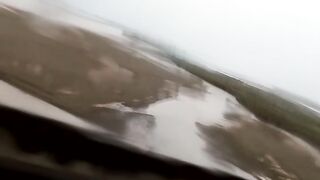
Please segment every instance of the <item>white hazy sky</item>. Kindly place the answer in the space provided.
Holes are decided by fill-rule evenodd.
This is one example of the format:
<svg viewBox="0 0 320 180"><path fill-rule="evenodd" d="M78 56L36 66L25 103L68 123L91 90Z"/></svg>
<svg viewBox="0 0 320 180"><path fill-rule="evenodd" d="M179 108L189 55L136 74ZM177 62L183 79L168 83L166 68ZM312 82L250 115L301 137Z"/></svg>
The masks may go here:
<svg viewBox="0 0 320 180"><path fill-rule="evenodd" d="M320 70L320 1L314 0L270 0L266 1L258 0L89 0L57 0L54 2L64 2L73 7L101 17L116 22L147 36L177 47L193 57L198 62L214 69L218 68L230 73L239 75L255 82L269 86L275 86L304 97L320 104Z"/></svg>
<svg viewBox="0 0 320 180"><path fill-rule="evenodd" d="M70 5L107 19L112 20L146 35L173 45L193 56L199 57L198 62L209 67L222 69L228 72L237 74L259 83L275 86L305 97L320 104L320 70L320 1L298 0L270 0L266 1L250 0L93 0L89 1L83 0L66 0Z"/></svg>

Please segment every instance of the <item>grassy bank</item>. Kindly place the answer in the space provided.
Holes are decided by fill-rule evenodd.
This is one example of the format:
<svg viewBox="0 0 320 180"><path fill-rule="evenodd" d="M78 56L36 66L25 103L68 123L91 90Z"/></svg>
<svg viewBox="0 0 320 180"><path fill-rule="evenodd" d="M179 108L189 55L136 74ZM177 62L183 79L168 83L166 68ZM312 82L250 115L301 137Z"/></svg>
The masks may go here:
<svg viewBox="0 0 320 180"><path fill-rule="evenodd" d="M172 58L176 64L197 76L235 96L238 101L252 112L258 117L265 121L275 125L293 134L298 136L312 144L318 148L320 147L320 116L315 112L303 106L286 99L269 89L263 89L250 85L239 80L216 71L210 70L178 58Z"/></svg>

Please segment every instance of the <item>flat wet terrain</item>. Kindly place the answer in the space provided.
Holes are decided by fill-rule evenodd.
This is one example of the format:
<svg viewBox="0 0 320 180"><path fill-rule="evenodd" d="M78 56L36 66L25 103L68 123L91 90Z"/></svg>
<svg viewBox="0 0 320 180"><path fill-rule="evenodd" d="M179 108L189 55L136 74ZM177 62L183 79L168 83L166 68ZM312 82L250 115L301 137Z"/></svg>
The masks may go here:
<svg viewBox="0 0 320 180"><path fill-rule="evenodd" d="M320 179L320 156L319 151L300 139L280 129L261 121L237 102L233 96L209 84L172 64L170 60L152 55L134 48L133 43L121 42L66 23L50 21L26 12L4 6L0 10L0 76L3 81L0 84L0 103L64 122L68 121L68 125L84 128L98 128L94 130L110 133L120 140L130 144L148 153L154 153L188 162L212 170L216 169L232 173L250 179L288 179L292 180L301 179Z"/></svg>

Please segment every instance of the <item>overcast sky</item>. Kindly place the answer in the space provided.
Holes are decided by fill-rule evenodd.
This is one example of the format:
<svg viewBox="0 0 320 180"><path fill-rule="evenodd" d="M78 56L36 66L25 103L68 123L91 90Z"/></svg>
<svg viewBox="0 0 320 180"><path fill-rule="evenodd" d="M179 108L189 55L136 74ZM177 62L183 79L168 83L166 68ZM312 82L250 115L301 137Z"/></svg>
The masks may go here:
<svg viewBox="0 0 320 180"><path fill-rule="evenodd" d="M59 0L73 7L118 23L135 30L140 33L179 48L194 57L195 61L214 69L218 68L230 73L240 75L250 80L269 86L275 86L310 99L320 104L320 73L318 69L320 65L320 1L300 0L270 0L266 1L250 0L89 0Z"/></svg>
<svg viewBox="0 0 320 180"><path fill-rule="evenodd" d="M266 1L248 0L115 0L67 0L71 5L91 13L119 23L146 35L173 45L195 57L199 57L198 62L213 68L219 68L231 73L238 74L259 83L276 86L320 103L320 73L319 69L320 63L320 2L304 0L270 0Z"/></svg>

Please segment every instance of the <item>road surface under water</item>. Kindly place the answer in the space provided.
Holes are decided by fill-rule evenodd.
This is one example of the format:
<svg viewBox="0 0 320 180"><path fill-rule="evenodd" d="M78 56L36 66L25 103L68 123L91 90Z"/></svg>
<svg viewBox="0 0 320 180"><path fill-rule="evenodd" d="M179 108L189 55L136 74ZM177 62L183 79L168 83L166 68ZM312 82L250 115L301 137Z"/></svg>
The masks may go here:
<svg viewBox="0 0 320 180"><path fill-rule="evenodd" d="M135 146L148 153L152 153L185 161L209 169L226 171L250 179L318 179L320 175L320 156L319 151L300 139L280 129L261 121L237 102L233 96L210 84L175 66L169 59L137 49L137 44L119 33L98 34L94 26L101 30L105 25L91 23L88 29L83 29L88 21L72 15L68 14L68 22L56 21L3 5L0 8L0 76L2 80L0 84L0 103L7 106L54 119L69 125L81 128L110 133L122 141ZM7 153L0 148L1 153Z"/></svg>

